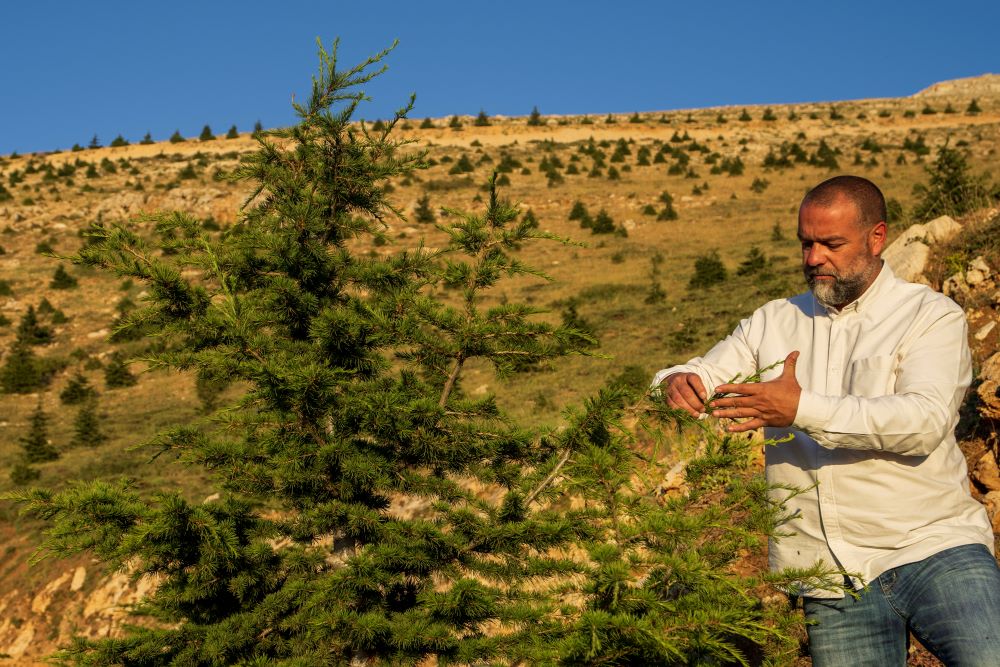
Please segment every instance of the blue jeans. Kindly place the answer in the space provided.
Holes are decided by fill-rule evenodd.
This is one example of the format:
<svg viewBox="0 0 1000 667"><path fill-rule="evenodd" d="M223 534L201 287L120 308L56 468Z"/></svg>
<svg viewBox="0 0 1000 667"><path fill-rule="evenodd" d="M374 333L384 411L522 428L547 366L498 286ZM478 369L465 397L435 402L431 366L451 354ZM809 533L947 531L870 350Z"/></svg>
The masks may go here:
<svg viewBox="0 0 1000 667"><path fill-rule="evenodd" d="M857 598L848 595L841 599L804 598L804 606L811 653L814 667L885 667L906 666L908 633L912 632L928 650L949 667L997 667L1000 663L1000 568L985 546L977 544L950 548L918 562L896 567L882 574Z"/></svg>

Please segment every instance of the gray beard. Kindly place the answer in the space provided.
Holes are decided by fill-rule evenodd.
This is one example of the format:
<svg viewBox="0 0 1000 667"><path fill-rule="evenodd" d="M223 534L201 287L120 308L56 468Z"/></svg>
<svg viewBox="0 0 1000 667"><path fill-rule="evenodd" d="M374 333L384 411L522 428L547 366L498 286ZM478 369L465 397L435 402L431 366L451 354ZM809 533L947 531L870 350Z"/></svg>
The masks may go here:
<svg viewBox="0 0 1000 667"><path fill-rule="evenodd" d="M817 272L807 267L804 271L807 284L819 303L826 307L838 308L854 301L862 295L873 272L879 268L880 264L873 264L872 267L850 276L834 276L832 283L816 280Z"/></svg>

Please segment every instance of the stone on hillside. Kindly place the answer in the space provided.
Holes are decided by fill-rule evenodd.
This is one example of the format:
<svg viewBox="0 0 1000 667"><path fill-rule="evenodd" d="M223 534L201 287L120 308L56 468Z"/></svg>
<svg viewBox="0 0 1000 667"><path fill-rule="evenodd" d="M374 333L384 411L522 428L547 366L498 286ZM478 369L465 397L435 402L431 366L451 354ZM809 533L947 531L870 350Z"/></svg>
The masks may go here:
<svg viewBox="0 0 1000 667"><path fill-rule="evenodd" d="M953 297L957 295L962 294L968 291L968 286L965 281L963 274L959 273L951 276L945 280L942 286L942 291L946 296Z"/></svg>
<svg viewBox="0 0 1000 667"><path fill-rule="evenodd" d="M996 352L983 363L980 370L979 377L981 381L977 391L982 403L980 407L980 413L989 419L1000 420L1000 352Z"/></svg>
<svg viewBox="0 0 1000 667"><path fill-rule="evenodd" d="M992 525L994 533L1000 533L1000 491L991 491L982 498Z"/></svg>
<svg viewBox="0 0 1000 667"><path fill-rule="evenodd" d="M144 193L127 191L108 194L103 197L93 211L94 216L115 220L130 217L141 212L148 200L148 195Z"/></svg>
<svg viewBox="0 0 1000 667"><path fill-rule="evenodd" d="M995 321L991 321L982 327L974 334L974 338L978 341L985 340L995 327L997 323Z"/></svg>
<svg viewBox="0 0 1000 667"><path fill-rule="evenodd" d="M973 286L979 285L989 279L992 273L990 268L981 255L971 261L965 274L965 280L968 285Z"/></svg>
<svg viewBox="0 0 1000 667"><path fill-rule="evenodd" d="M984 453L976 463L972 473L975 480L983 487L990 491L1000 491L1000 469L993 451L989 450Z"/></svg>
<svg viewBox="0 0 1000 667"><path fill-rule="evenodd" d="M898 277L911 282L927 283L923 274L930 251L929 244L947 241L959 231L962 227L949 216L942 216L927 223L911 225L888 247L882 252L882 257Z"/></svg>
<svg viewBox="0 0 1000 667"><path fill-rule="evenodd" d="M961 225L949 216L945 215L937 218L923 225L926 239L931 243L938 243L945 242L949 240L961 231Z"/></svg>
<svg viewBox="0 0 1000 667"><path fill-rule="evenodd" d="M898 277L909 282L925 282L923 274L930 252L929 246L918 240L913 240L907 244L900 244L898 240L882 252L882 257Z"/></svg>

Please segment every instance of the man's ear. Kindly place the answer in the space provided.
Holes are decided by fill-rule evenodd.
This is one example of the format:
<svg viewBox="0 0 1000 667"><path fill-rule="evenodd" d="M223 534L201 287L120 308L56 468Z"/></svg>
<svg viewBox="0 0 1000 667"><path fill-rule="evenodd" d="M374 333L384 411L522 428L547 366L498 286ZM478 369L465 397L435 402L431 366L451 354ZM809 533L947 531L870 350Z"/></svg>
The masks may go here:
<svg viewBox="0 0 1000 667"><path fill-rule="evenodd" d="M870 251L873 256L880 256L885 246L887 235L887 226L884 221L880 221L869 230L868 237L868 243Z"/></svg>

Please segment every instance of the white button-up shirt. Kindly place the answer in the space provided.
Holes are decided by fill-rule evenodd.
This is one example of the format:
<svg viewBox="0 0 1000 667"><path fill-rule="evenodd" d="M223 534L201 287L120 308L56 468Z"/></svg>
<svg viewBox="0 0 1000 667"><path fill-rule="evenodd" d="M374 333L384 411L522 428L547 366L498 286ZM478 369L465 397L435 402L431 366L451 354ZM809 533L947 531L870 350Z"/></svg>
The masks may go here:
<svg viewBox="0 0 1000 667"><path fill-rule="evenodd" d="M767 481L806 490L798 495L774 488L774 498L784 500L793 517L786 527L793 535L770 541L770 568L807 567L820 561L857 574L867 583L892 567L917 561L953 546L980 543L993 550L993 534L985 510L970 494L966 463L954 437L959 407L972 378L965 314L952 300L923 286L899 280L884 263L879 276L860 298L839 311L821 306L810 292L764 304L704 356L656 373L654 385L675 372L695 372L709 393L738 374L743 377L784 358L793 350L800 350L795 376L802 388L797 414L790 428L765 428L765 437L779 439L791 434L791 441L765 448ZM832 598L839 594L805 589L803 594ZM780 366L766 373L763 380L774 379L782 372Z"/></svg>

